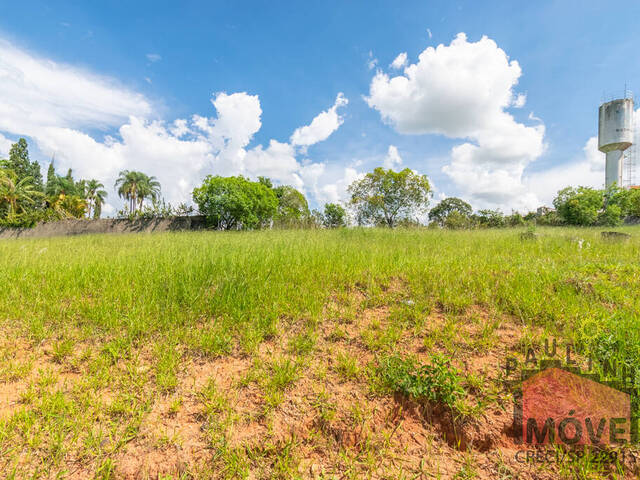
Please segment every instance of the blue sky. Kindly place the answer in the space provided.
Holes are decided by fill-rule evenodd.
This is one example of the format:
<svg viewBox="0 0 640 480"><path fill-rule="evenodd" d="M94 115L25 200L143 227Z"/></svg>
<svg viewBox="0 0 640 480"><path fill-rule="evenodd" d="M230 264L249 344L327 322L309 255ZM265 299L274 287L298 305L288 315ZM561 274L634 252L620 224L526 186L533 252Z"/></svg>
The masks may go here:
<svg viewBox="0 0 640 480"><path fill-rule="evenodd" d="M84 176L95 176L109 185L122 165L158 175L170 202L189 201L189 191L205 174L272 174L278 183L292 183L305 191L313 205L344 199L347 183L377 166L409 167L429 176L437 190L434 202L445 195L463 197L477 207L530 208L550 201L558 187L577 183L601 186L604 159L589 141L597 132L597 108L603 97L623 95L624 86L640 91L640 62L635 61L640 35L637 25L639 2L542 1L538 2L193 2L55 2L25 1L4 5L0 23L0 94L8 105L0 108L0 154L18 136L28 135L35 158L45 163L54 153L60 169L71 167ZM313 127L303 145L293 140L292 133L305 125ZM416 65L416 81L394 82L394 77L410 76L405 66ZM427 48L443 45L421 64L418 56ZM176 119L188 122L185 131L171 134ZM404 51L408 60L394 68L389 65ZM122 206L113 194L108 198L113 210ZM467 74L478 82L457 82ZM380 91L371 94L376 74ZM216 108L210 101L225 91ZM194 114L208 120L193 125ZM461 31L467 37L452 44ZM328 113L313 125L312 121L323 112Z"/></svg>

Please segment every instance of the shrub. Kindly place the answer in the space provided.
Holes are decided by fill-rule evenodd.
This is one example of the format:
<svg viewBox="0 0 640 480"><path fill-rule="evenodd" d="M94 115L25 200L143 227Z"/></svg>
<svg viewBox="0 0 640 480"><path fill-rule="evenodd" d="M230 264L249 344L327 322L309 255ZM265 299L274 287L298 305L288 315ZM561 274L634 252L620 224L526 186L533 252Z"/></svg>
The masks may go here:
<svg viewBox="0 0 640 480"><path fill-rule="evenodd" d="M587 226L595 224L599 213L603 205L603 191L585 187L568 187L559 191L557 196L553 202L559 216L563 222L570 225Z"/></svg>
<svg viewBox="0 0 640 480"><path fill-rule="evenodd" d="M472 216L473 221L479 226L485 228L500 228L505 226L505 219L503 213L499 210L493 210L485 209L480 211Z"/></svg>
<svg viewBox="0 0 640 480"><path fill-rule="evenodd" d="M458 370L451 366L450 362L446 357L436 354L431 357L430 364L420 364L411 359L394 355L383 358L377 370L382 387L389 391L401 393L419 401L424 400L453 408L456 400L463 396L465 392L461 384L462 379Z"/></svg>

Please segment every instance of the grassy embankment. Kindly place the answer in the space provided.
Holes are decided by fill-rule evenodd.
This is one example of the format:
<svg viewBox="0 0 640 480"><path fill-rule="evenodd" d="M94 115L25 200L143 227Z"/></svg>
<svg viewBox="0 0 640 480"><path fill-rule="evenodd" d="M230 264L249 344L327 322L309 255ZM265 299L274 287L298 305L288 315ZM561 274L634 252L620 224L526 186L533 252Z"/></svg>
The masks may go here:
<svg viewBox="0 0 640 480"><path fill-rule="evenodd" d="M602 242L598 229L542 229L538 241L521 241L517 230L464 232L371 230L153 234L0 241L0 471L9 477L128 478L163 475L167 478L270 477L320 477L339 472L347 477L423 478L510 478L546 475L612 475L610 469L583 461L568 467L525 469L513 461L502 441L503 432L490 429L497 421L508 422L511 411L509 397L498 387L503 356L548 336L576 342L585 353L635 361L640 358L640 229L627 227L632 241L618 244ZM477 424L475 437L461 438L454 425ZM430 374L419 378L407 374L422 363Z"/></svg>

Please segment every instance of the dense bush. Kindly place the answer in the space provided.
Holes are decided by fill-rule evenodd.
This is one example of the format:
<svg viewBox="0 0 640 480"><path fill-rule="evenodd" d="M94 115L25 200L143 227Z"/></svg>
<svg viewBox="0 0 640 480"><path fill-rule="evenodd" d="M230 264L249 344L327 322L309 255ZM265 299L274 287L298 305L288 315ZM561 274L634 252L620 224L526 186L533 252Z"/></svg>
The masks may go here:
<svg viewBox="0 0 640 480"><path fill-rule="evenodd" d="M346 218L347 218L345 209L341 205L333 203L327 203L324 208L323 225L328 228L334 228L345 227L347 223Z"/></svg>
<svg viewBox="0 0 640 480"><path fill-rule="evenodd" d="M253 229L269 226L278 209L278 200L274 191L262 182L253 182L242 176L231 177L207 176L202 186L193 190L193 200L198 206L201 213L206 216L208 221L212 227L223 230L238 229Z"/></svg>

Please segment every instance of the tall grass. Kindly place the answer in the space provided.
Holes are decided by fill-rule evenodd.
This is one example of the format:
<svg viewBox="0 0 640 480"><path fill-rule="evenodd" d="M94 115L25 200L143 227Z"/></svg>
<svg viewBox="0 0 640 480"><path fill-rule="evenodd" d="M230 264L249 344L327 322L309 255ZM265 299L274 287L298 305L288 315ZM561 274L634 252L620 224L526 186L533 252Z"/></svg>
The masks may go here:
<svg viewBox="0 0 640 480"><path fill-rule="evenodd" d="M584 340L609 334L626 349L635 351L640 339L637 327L640 295L634 295L640 285L639 238L623 244L602 242L597 229L544 229L539 241L521 241L516 230L464 232L400 230L353 230L329 231L274 231L243 233L177 233L0 241L0 320L37 342L74 333L81 338L123 338L137 342L151 335L165 334L207 350L189 331L207 322L205 334L223 337L216 349L226 351L225 331L247 348L274 334L282 322L317 319L331 294L355 286L374 293L396 278L405 283L413 301L458 313L474 303L517 316L523 323L547 326Z"/></svg>
<svg viewBox="0 0 640 480"><path fill-rule="evenodd" d="M343 316L326 338L336 342L345 338L351 312L330 310L335 299L349 299L357 290L370 308L393 299L392 322L383 329L373 323L361 335L368 350L387 354L404 331L426 322L430 312L442 312L448 320L439 332L446 350L463 335L451 318L469 316L479 307L497 319L506 314L521 327L534 326L578 344L586 354L628 362L640 362L640 228L628 227L632 239L624 243L604 242L598 229L540 229L537 240L521 239L519 230L456 231L359 229L320 231L205 232L120 235L0 241L0 326L6 342L0 344L0 382L13 382L39 371L21 394L21 408L0 421L0 468L23 475L37 471L46 476L59 471L71 455L79 462L91 463L96 474L112 475L112 455L136 437L157 396L173 395L186 359L253 355L264 342L292 329L286 350L297 358L276 357L255 366L239 384L257 383L263 389L268 404L275 408L295 381L307 374L306 365L318 337L318 326L331 315ZM356 380L365 367L354 355L338 353L333 368L344 382ZM477 345L492 345L493 320L481 326ZM59 388L64 379L55 377L59 364L65 372L81 372L71 387ZM224 445L217 436L225 427L209 422L212 445ZM41 369L38 362L44 348L54 365ZM229 466L234 451L219 447ZM172 401L179 408L180 398Z"/></svg>

